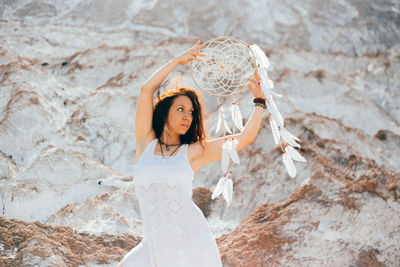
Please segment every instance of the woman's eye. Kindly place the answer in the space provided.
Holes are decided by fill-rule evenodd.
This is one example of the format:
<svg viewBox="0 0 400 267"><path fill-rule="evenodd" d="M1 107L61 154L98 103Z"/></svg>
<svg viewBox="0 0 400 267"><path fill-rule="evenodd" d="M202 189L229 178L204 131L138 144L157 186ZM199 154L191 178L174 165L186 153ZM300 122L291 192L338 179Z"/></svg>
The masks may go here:
<svg viewBox="0 0 400 267"><path fill-rule="evenodd" d="M183 108L181 107L176 110L180 111L183 111ZM193 112L193 110L190 110L189 113L192 114Z"/></svg>

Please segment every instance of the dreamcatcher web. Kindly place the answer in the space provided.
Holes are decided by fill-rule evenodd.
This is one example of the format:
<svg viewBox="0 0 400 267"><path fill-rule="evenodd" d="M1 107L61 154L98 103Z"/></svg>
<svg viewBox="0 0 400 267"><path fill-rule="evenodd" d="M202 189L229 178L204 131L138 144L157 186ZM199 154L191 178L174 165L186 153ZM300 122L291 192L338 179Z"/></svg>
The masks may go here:
<svg viewBox="0 0 400 267"><path fill-rule="evenodd" d="M223 37L212 39L205 43L203 48L198 51L206 56L200 61L192 61L192 76L194 81L198 86L201 89L207 93L216 96L225 97L233 95L238 93L247 87L249 80L253 75L254 70L256 66L256 61L251 51L246 44L239 40L233 38Z"/></svg>
<svg viewBox="0 0 400 267"><path fill-rule="evenodd" d="M224 176L219 179L212 195L212 200L222 194L229 206L232 199L233 189L232 172L230 169L232 162L240 165L240 159L236 150L239 141L235 138L227 136L227 133L234 134L236 127L240 131L244 130L241 113L236 99L236 95L248 87L249 79L253 77L255 68L258 68L260 79L260 85L266 99L266 106L271 115L269 120L275 144L280 144L283 154L282 160L287 171L290 177L295 177L297 173L293 160L304 162L306 161L293 147L301 147L296 141L301 141L297 137L291 134L284 126L284 121L274 101L273 96L283 97L273 91L273 82L269 79L267 71L269 64L269 60L263 51L255 44L251 46L237 39L229 37L218 37L205 42L199 52L206 56L200 61L192 61L191 70L193 80L200 89L206 93L217 97L218 105L218 119L215 132L217 135L223 129L223 136L226 137L222 147L221 166ZM226 121L223 106L220 102L219 97L232 97L231 113L233 124L232 131Z"/></svg>

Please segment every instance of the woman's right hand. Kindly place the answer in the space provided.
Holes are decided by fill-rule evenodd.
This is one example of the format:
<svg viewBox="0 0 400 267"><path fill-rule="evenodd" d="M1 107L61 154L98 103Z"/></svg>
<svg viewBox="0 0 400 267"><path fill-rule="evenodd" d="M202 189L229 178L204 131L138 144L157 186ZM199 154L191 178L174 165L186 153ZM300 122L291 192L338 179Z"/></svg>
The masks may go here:
<svg viewBox="0 0 400 267"><path fill-rule="evenodd" d="M250 83L249 81L248 86L251 90L255 98L261 98L265 99L265 96L260 86L261 78L258 72L258 68L256 68L254 72L254 76L251 78L250 79Z"/></svg>
<svg viewBox="0 0 400 267"><path fill-rule="evenodd" d="M199 45L200 43L200 39L193 47L184 52L178 56L176 58L179 64L186 64L192 61L192 60L203 61L200 59L196 57L204 57L205 55L198 52L200 49L204 47L205 43Z"/></svg>

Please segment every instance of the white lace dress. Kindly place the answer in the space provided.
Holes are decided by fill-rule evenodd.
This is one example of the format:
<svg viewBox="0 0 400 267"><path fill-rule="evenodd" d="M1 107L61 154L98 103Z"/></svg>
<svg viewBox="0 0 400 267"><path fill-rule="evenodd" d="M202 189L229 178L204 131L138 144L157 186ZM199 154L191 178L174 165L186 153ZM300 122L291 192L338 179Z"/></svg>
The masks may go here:
<svg viewBox="0 0 400 267"><path fill-rule="evenodd" d="M183 145L175 155L164 160L162 156L154 155L154 149L158 139L154 139L146 148L137 163L134 175L134 187L140 206L143 228L143 240L123 257L123 267L222 267L219 250L207 221L202 212L192 200L192 189L193 171L188 161L187 154L187 145Z"/></svg>

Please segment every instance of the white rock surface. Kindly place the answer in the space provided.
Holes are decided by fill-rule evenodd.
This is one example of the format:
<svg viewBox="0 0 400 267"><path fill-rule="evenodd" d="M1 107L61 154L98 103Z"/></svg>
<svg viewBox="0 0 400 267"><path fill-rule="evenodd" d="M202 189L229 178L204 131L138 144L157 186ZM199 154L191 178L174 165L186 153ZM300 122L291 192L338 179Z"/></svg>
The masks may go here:
<svg viewBox="0 0 400 267"><path fill-rule="evenodd" d="M174 56L193 45L196 41L224 35L234 36L250 44L256 43L267 52L271 63L269 74L282 98L275 98L289 131L304 140L315 135L326 141L335 140L333 150L309 148L322 157L335 157L335 152L349 157L354 154L372 160L390 172L400 173L400 39L400 5L397 0L371 1L348 0L333 2L315 0L299 1L208 1L200 3L194 1L60 0L7 0L0 3L0 185L2 217L20 219L29 222L38 221L53 225L69 226L76 230L97 234L107 233L118 235L126 233L140 236L142 232L138 204L134 193L135 143L134 117L141 84L159 67ZM303 263L299 266L350 266L356 263L355 251L363 247L356 245L351 249L342 242L367 246L380 252L378 260L388 266L396 266L393 255L397 240L393 237L400 222L399 198L383 200L365 193L359 201L360 211L346 210L340 205L327 209L310 202L301 207L304 216L291 221L282 228L287 236L301 235L304 239L289 245L290 257L282 258L281 264ZM296 189L308 184L315 169L310 156L308 163L296 163L298 175L291 180L283 166L280 148L275 146L268 120L264 118L257 140L240 153L241 166L233 165L234 190L233 201L229 208L221 197L212 202L208 221L216 237L228 234L259 205L284 202ZM201 168L194 180L194 187L202 186L213 190L221 174L220 162L215 162ZM206 116L208 133L212 136L217 118L215 99L207 96ZM243 116L247 120L253 112L252 95L248 92L237 97ZM170 77L178 74L187 86L196 87L191 80L189 66L179 66ZM50 257L29 261L50 265L57 260ZM313 220L304 213L319 219L318 228L310 230ZM225 110L229 109L230 100L224 103ZM328 195L334 199L337 192ZM379 229L378 235L370 229Z"/></svg>

